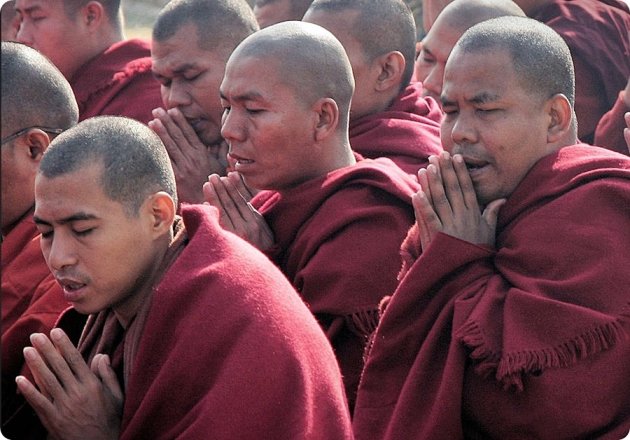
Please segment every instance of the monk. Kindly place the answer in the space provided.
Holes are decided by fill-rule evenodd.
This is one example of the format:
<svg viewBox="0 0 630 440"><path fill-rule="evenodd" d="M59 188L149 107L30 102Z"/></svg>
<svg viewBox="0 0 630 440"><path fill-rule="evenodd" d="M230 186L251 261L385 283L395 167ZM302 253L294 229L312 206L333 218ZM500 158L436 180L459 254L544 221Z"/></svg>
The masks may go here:
<svg viewBox="0 0 630 440"><path fill-rule="evenodd" d="M352 434L340 373L333 353L320 327L282 273L260 251L219 227L217 210L201 204L181 207L182 217L176 216L176 185L168 154L159 137L146 126L128 118L106 116L87 119L54 140L42 160L35 184L35 222L42 235L43 256L73 308L61 317L58 329L31 335L32 347L24 348L25 359L34 376L34 382L20 375L16 383L52 438L191 439L273 438L352 439ZM75 349L73 319L81 314L88 316Z"/></svg>
<svg viewBox="0 0 630 440"><path fill-rule="evenodd" d="M222 109L219 94L219 89L228 57L236 46L247 36L259 29L251 9L245 0L172 0L161 10L153 27L152 64L153 73L160 83L163 106L153 110L154 119L148 125L159 135L169 152L176 177L180 203L202 203L203 199L202 187L210 174L226 175L227 159L227 146L220 134Z"/></svg>
<svg viewBox="0 0 630 440"><path fill-rule="evenodd" d="M525 16L524 12L511 0L454 0L443 7L427 34L421 42L421 49L415 63L415 71L418 80L422 82L425 95L433 98L439 102L443 84L444 66L456 42L466 30L474 25L486 20L503 16Z"/></svg>
<svg viewBox="0 0 630 440"><path fill-rule="evenodd" d="M120 0L16 0L15 7L21 20L16 40L34 48L50 59L70 82L79 106L80 120L99 115L116 115L130 117L145 123L152 119L151 110L160 105L159 84L151 75L150 42L140 39L125 39L123 28L123 19Z"/></svg>
<svg viewBox="0 0 630 440"><path fill-rule="evenodd" d="M0 39L3 41L14 41L16 37L20 24L19 21L20 20L15 10L15 0L3 0L0 4Z"/></svg>
<svg viewBox="0 0 630 440"><path fill-rule="evenodd" d="M574 74L570 50L559 35L542 23L523 17L499 17L473 26L459 39L446 64L442 102L446 117L442 125L442 139L446 152L432 159L428 169L418 172L422 189L412 198L417 219L402 247L405 263L400 284L385 309L365 365L354 415L356 439L571 438L624 438L630 427L630 351L628 297L630 254L630 157L578 142L574 110Z"/></svg>
<svg viewBox="0 0 630 440"><path fill-rule="evenodd" d="M0 216L2 229L1 264L2 281L0 290L1 302L2 432L9 437L28 431L29 426L13 416L24 402L16 393L15 376L28 373L21 350L29 344L29 335L34 332L48 332L53 326L59 314L69 306L48 268L41 253L39 233L33 221L34 197L34 181L40 161L50 142L58 133L75 125L78 120L78 108L70 85L60 72L50 61L33 49L17 43L3 42L1 49L1 101L2 159Z"/></svg>
<svg viewBox="0 0 630 440"><path fill-rule="evenodd" d="M416 35L413 15L403 0L365 0L354 2L339 0L315 0L305 15L303 21L320 25L335 35L343 45L351 62L356 87L352 100L349 131L350 143L354 151L367 158L387 157L415 178L418 170L428 165L428 157L441 151L439 136L439 126L442 116L439 106L435 100L422 98L422 84L411 80L413 75Z"/></svg>
<svg viewBox="0 0 630 440"><path fill-rule="evenodd" d="M223 178L213 174L204 188L207 202L221 210L221 224L266 252L292 283L326 332L340 364L349 401L352 405L363 363L363 353L368 337L375 328L380 300L395 290L399 268L399 245L413 221L411 198L418 184L388 159L356 159L348 140L348 117L354 82L349 60L342 45L331 33L319 26L303 22L282 22L264 29L245 39L230 56L221 88L224 111L222 134L230 146L230 156L235 162L236 171ZM262 190L249 202L244 185Z"/></svg>
<svg viewBox="0 0 630 440"><path fill-rule="evenodd" d="M253 11L260 28L264 28L283 21L301 20L313 0L253 0Z"/></svg>
<svg viewBox="0 0 630 440"><path fill-rule="evenodd" d="M594 144L606 148L625 154L630 154L624 137L624 127L626 126L623 115L630 111L630 76L625 88L619 92L617 99L612 108L602 117L597 126L595 133L595 137Z"/></svg>
<svg viewBox="0 0 630 440"><path fill-rule="evenodd" d="M563 37L571 50L576 74L576 99L575 108L578 124L578 134L580 141L593 144L596 127L603 115L612 108L620 90L623 90L630 75L630 40L627 35L630 30L630 11L627 2L619 0L514 0L525 12L528 16L536 19L550 26Z"/></svg>

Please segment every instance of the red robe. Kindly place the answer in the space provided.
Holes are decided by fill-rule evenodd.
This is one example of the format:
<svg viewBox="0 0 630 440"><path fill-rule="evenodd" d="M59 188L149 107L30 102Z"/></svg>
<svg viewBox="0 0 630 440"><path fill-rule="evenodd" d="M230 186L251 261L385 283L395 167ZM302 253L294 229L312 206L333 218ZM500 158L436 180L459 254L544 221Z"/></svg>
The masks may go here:
<svg viewBox="0 0 630 440"><path fill-rule="evenodd" d="M34 223L31 211L4 238L1 245L1 319L2 417L3 432L9 418L23 401L16 393L15 376L29 374L23 358L23 348L30 345L29 335L36 332L49 333L61 312L70 305L64 299L62 290L52 275L43 257L40 245L40 235Z"/></svg>
<svg viewBox="0 0 630 440"><path fill-rule="evenodd" d="M630 13L626 4L618 0L553 0L534 12L532 17L548 25L562 36L570 49L575 66L576 82L576 93L575 110L578 122L578 133L581 141L593 144L595 129L602 116L613 107L619 91L624 89L630 75L630 42L627 34L630 29Z"/></svg>
<svg viewBox="0 0 630 440"><path fill-rule="evenodd" d="M336 170L323 177L311 180L293 189L281 193L266 191L259 193L251 202L265 218L275 235L276 247L270 254L298 291L325 330L334 348L341 367L349 401L352 406L363 364L363 353L368 336L374 331L378 317L378 305L381 299L395 290L397 283L396 275L400 269L398 249L414 219L411 196L418 188L418 184L387 159L371 160L365 159L352 166Z"/></svg>
<svg viewBox="0 0 630 440"><path fill-rule="evenodd" d="M441 233L411 266L383 314L363 374L354 415L356 439L385 439L538 438L542 439L597 438L621 439L630 429L630 275L630 158L596 147L582 145L566 147L536 163L499 212L496 251L469 243ZM414 241L415 226L402 248Z"/></svg>
<svg viewBox="0 0 630 440"><path fill-rule="evenodd" d="M350 123L350 142L353 149L364 157L369 158L388 157L404 171L416 177L419 169L428 166L428 156L439 154L442 150L440 138L440 125L443 114L437 102L432 98L426 98L422 96L422 83L414 82L409 85L396 99L386 111L362 117Z"/></svg>
<svg viewBox="0 0 630 440"><path fill-rule="evenodd" d="M595 139L594 144L626 155L630 155L623 133L624 129L627 126L624 119L624 114L630 111L630 107L626 105L624 99L626 90L622 90L619 94L617 99L612 109L602 117L597 127L595 134Z"/></svg>
<svg viewBox="0 0 630 440"><path fill-rule="evenodd" d="M149 43L138 39L133 39L120 42L113 45L103 53L82 66L74 75L70 82L79 106L80 120L99 115L108 115L123 116L135 119L146 124L153 119L152 110L162 105L159 82L152 76L150 47Z"/></svg>
<svg viewBox="0 0 630 440"><path fill-rule="evenodd" d="M125 331L111 319L114 315L106 311L89 317L79 348L88 359L93 347L100 346L112 356L112 367L124 372L125 398L120 439L300 439L352 439L349 415L338 365L323 332L285 277L263 254L236 236L220 228L216 209L203 205L181 207L186 230L178 233L179 252L152 294Z"/></svg>

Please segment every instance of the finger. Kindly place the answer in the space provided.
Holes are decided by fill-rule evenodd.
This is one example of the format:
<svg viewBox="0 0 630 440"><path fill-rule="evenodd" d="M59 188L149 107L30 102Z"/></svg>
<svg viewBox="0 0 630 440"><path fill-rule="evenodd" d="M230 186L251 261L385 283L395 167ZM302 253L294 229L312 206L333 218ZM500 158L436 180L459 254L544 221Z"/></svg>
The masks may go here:
<svg viewBox="0 0 630 440"><path fill-rule="evenodd" d="M27 365L33 376L34 381L42 394L52 401L56 397L60 397L63 390L57 378L34 347L25 347L23 350L23 354Z"/></svg>
<svg viewBox="0 0 630 440"><path fill-rule="evenodd" d="M184 154L184 145L185 137L178 126L173 121L170 115L163 108L158 108L153 110L152 114L155 119L152 121L155 126L154 130L161 138L172 160L176 162L183 160Z"/></svg>
<svg viewBox="0 0 630 440"><path fill-rule="evenodd" d="M248 221L252 220L254 208L248 202L238 190L235 183L240 181L239 175L234 175L226 178L221 178L223 186L233 205L235 210L235 214L232 218L237 221L239 220Z"/></svg>
<svg viewBox="0 0 630 440"><path fill-rule="evenodd" d="M453 216L452 209L445 191L438 166L431 164L427 168L427 179L431 195L431 202L434 213L439 218L441 223L449 221Z"/></svg>
<svg viewBox="0 0 630 440"><path fill-rule="evenodd" d="M23 376L16 376L16 384L19 391L30 405L35 411L44 424L56 410L55 405L51 402L50 397L43 394L27 379Z"/></svg>
<svg viewBox="0 0 630 440"><path fill-rule="evenodd" d="M229 230L234 231L235 226L232 217L234 214L235 208L231 199L227 194L223 183L217 174L214 174L209 177L210 190L211 187L210 196L206 199L214 206L218 208L221 214L221 223L223 227Z"/></svg>
<svg viewBox="0 0 630 440"><path fill-rule="evenodd" d="M237 172L230 172L227 176L230 181L234 186L243 199L247 202L251 201L255 194L245 183L243 179L241 174Z"/></svg>
<svg viewBox="0 0 630 440"><path fill-rule="evenodd" d="M501 207L506 203L506 199L499 199L491 202L487 205L483 212L482 216L485 221L492 231L496 231L496 227L498 215Z"/></svg>
<svg viewBox="0 0 630 440"><path fill-rule="evenodd" d="M205 151L207 148L200 140L197 134L192 127L181 111L177 108L170 108L167 112L170 117L171 122L178 128L182 135L194 150Z"/></svg>
<svg viewBox="0 0 630 440"><path fill-rule="evenodd" d="M412 196L412 203L418 224L422 247L424 250L428 246L433 237L437 232L442 231L442 224L431 203L422 189Z"/></svg>
<svg viewBox="0 0 630 440"><path fill-rule="evenodd" d="M43 334L32 334L30 339L33 346L48 365L53 373L57 376L62 384L70 384L76 381L75 375L63 353L56 344L59 339L66 334L60 329L54 329L51 333L55 335L55 343ZM76 353L80 361L84 363L82 358L67 337L60 342L64 350L68 350L68 344ZM78 360L74 357L71 361L76 363ZM68 356L72 357L73 353Z"/></svg>
<svg viewBox="0 0 630 440"><path fill-rule="evenodd" d="M88 378L92 377L90 370L85 361L80 353L70 340L63 330L59 328L51 329L51 339L55 347L62 356L66 364L74 374L72 378L77 378L83 382Z"/></svg>
<svg viewBox="0 0 630 440"><path fill-rule="evenodd" d="M444 190L450 206L454 214L459 213L467 209L464 199L464 194L454 167L453 160L448 152L444 151L439 157L440 169Z"/></svg>
<svg viewBox="0 0 630 440"><path fill-rule="evenodd" d="M427 173L427 169L423 168L418 171L418 181L420 185L424 192L424 194L427 198L430 204L434 203L433 202L430 190Z"/></svg>
<svg viewBox="0 0 630 440"><path fill-rule="evenodd" d="M154 119L148 123L149 128L150 128L159 136L167 151L172 163L175 168L177 163L182 161L182 156L181 151L175 142L171 137L168 131L160 119Z"/></svg>
<svg viewBox="0 0 630 440"><path fill-rule="evenodd" d="M124 394L119 382L116 374L111 365L109 356L102 354L98 354L94 356L92 363L92 370L96 376L100 378L104 386L110 393L117 403L121 403L124 397Z"/></svg>
<svg viewBox="0 0 630 440"><path fill-rule="evenodd" d="M462 156L458 154L453 156L453 166L462 192L465 205L468 209L479 212L479 207L475 190L467 168Z"/></svg>

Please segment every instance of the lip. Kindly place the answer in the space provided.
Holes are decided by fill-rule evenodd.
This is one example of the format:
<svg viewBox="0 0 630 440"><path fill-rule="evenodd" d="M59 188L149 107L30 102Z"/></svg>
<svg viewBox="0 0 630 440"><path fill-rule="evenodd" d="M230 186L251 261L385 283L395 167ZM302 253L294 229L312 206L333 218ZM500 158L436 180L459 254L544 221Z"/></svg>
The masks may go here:
<svg viewBox="0 0 630 440"><path fill-rule="evenodd" d="M229 152L229 156L234 165L234 169L237 171L242 171L244 167L246 169L248 168L247 167L252 165L256 162L255 161Z"/></svg>
<svg viewBox="0 0 630 440"><path fill-rule="evenodd" d="M87 288L87 284L70 278L57 278L57 282L61 285L64 294L64 298L69 302L76 302L81 300L85 296Z"/></svg>

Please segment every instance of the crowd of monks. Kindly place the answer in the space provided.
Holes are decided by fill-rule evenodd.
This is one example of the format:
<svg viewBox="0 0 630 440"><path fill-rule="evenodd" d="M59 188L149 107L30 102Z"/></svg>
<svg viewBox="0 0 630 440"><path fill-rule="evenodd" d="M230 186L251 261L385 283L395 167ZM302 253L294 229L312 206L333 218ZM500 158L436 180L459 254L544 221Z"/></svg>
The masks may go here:
<svg viewBox="0 0 630 440"><path fill-rule="evenodd" d="M621 0L424 0L420 19L404 0L170 0L157 15L150 40L126 39L120 0L11 0L2 3L2 191L1 306L2 434L8 439L462 439L466 438L621 439L630 433L630 11Z"/></svg>

